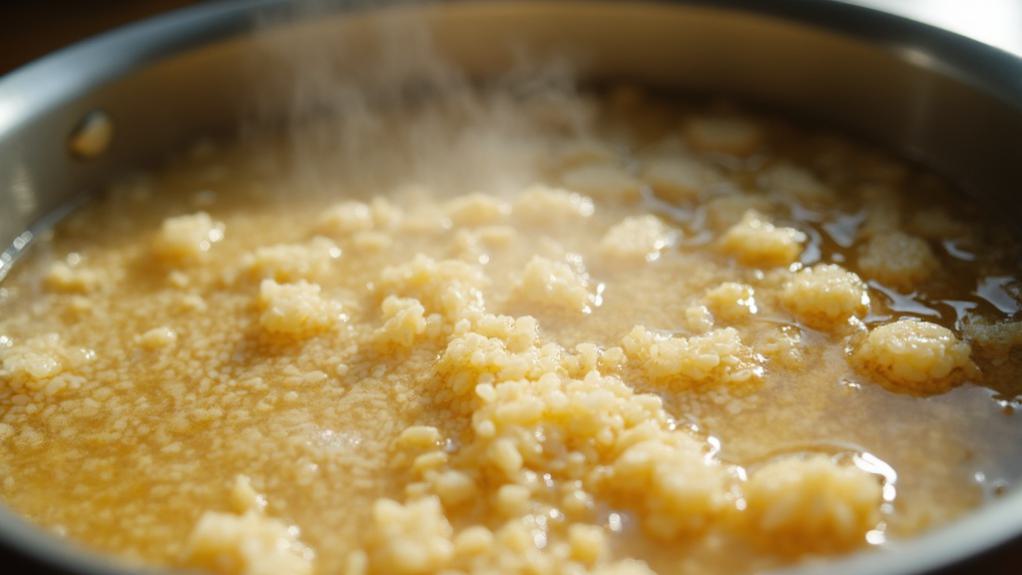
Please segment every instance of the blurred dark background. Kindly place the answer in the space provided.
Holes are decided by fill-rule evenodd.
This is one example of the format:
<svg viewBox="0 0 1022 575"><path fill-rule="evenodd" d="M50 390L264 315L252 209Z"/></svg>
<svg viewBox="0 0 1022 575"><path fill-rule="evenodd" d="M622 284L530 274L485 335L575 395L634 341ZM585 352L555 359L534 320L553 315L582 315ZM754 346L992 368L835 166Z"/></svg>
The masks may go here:
<svg viewBox="0 0 1022 575"><path fill-rule="evenodd" d="M0 0L0 75L57 49L123 24L142 19L166 11L201 3L197 0Z"/></svg>

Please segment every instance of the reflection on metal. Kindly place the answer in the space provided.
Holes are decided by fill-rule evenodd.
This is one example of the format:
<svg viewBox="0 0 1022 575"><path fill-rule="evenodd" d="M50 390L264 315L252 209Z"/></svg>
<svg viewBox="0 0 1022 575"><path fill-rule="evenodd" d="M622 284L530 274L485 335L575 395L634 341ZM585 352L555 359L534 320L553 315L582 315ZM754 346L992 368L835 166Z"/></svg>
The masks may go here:
<svg viewBox="0 0 1022 575"><path fill-rule="evenodd" d="M1022 55L1022 3L1017 0L982 0L978 3L961 0L853 0L857 3L896 13L962 34L1002 49Z"/></svg>
<svg viewBox="0 0 1022 575"><path fill-rule="evenodd" d="M36 210L38 202L29 171L23 163L18 162L13 172L10 184L10 193L14 204L14 208L18 215L23 217L32 213Z"/></svg>
<svg viewBox="0 0 1022 575"><path fill-rule="evenodd" d="M10 270L13 263L17 260L19 256L32 241L36 235L31 231L26 231L17 236L9 248L0 253L0 281L4 278Z"/></svg>
<svg viewBox="0 0 1022 575"><path fill-rule="evenodd" d="M80 159L93 159L99 157L109 148L114 135L113 124L108 115L101 110L94 110L86 115L73 130L69 137L68 144L69 149L74 156Z"/></svg>
<svg viewBox="0 0 1022 575"><path fill-rule="evenodd" d="M13 238L8 246L0 252L0 282L2 282L6 275L10 272L12 267L37 241L49 237L54 224L63 219L69 214L77 209L88 200L90 194L80 194L71 198L58 208L40 218L30 227ZM0 524L2 524L2 512L0 512ZM2 544L0 544L0 556L2 556Z"/></svg>

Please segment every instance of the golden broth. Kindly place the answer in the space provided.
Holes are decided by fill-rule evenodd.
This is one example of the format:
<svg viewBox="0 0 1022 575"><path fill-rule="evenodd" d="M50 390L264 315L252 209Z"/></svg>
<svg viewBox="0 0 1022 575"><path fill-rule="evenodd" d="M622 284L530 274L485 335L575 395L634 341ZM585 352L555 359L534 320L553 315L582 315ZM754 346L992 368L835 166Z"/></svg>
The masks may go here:
<svg viewBox="0 0 1022 575"><path fill-rule="evenodd" d="M1017 268L1009 264L1016 245L932 175L845 140L726 108L695 108L624 89L607 96L566 96L554 99L481 98L470 112L435 102L385 114L366 125L312 125L286 137L260 137L222 148L204 143L160 171L128 178L66 221L13 271L0 292L0 497L21 514L81 545L145 564L198 567L223 573L468 572L734 573L781 566L812 555L835 555L916 534L959 517L1015 478L1022 436L1010 408L1017 389Z"/></svg>

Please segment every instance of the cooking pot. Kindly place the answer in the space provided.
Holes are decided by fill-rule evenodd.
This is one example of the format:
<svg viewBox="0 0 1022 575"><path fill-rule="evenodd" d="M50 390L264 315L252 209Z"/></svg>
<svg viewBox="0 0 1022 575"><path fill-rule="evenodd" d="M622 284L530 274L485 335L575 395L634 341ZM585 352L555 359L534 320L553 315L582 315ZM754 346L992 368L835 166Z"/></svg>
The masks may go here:
<svg viewBox="0 0 1022 575"><path fill-rule="evenodd" d="M921 162L955 181L969 196L995 205L1004 217L1018 216L1018 169L1022 164L1022 59L954 33L885 12L834 0L552 1L481 0L425 3L340 1L303 4L277 0L206 4L126 27L59 51L0 79L0 248L0 278L45 229L117 173L150 165L200 136L229 135L254 117L286 119L294 102L289 89L303 59L329 56L334 73L357 78L375 64L376 52L388 49L377 37L381 20L403 18L429 34L435 51L471 76L483 77L508 68L524 50L535 61L568 55L586 81L625 80L692 93L724 95L774 108L794 117L833 126ZM795 572L898 574L996 568L996 562L1022 550L1022 492L1011 491L965 518L917 538L819 565L796 567ZM126 569L45 534L9 512L0 510L0 544L5 568L52 573L122 573Z"/></svg>

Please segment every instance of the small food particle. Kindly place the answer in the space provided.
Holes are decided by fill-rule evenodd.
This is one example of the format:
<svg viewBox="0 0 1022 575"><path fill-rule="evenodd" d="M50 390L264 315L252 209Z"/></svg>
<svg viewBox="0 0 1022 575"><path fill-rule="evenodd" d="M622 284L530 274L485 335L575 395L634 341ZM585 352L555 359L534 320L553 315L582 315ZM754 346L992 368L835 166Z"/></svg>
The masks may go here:
<svg viewBox="0 0 1022 575"><path fill-rule="evenodd" d="M592 571L593 575L655 575L655 573L645 562L633 559L627 559L614 563L598 567Z"/></svg>
<svg viewBox="0 0 1022 575"><path fill-rule="evenodd" d="M905 290L912 290L931 276L939 267L939 263L927 242L919 238L900 232L880 233L870 238L863 248L858 260L859 269L866 277L890 286Z"/></svg>
<svg viewBox="0 0 1022 575"><path fill-rule="evenodd" d="M974 350L993 361L1007 362L1011 360L1011 351L1022 347L1022 321L1007 321L992 323L979 320L975 320L967 323L964 327L964 333L972 343Z"/></svg>
<svg viewBox="0 0 1022 575"><path fill-rule="evenodd" d="M271 279L265 279L260 286L259 302L263 310L259 320L260 325L270 334L294 337L306 337L327 329L337 322L341 309L340 304L322 297L320 286L303 281L292 284L280 284Z"/></svg>
<svg viewBox="0 0 1022 575"><path fill-rule="evenodd" d="M501 439L493 443L489 451L489 458L492 464L502 472L508 478L514 480L521 470L523 462L523 458L509 439ZM511 496L505 495L504 500ZM523 496L527 499L527 493Z"/></svg>
<svg viewBox="0 0 1022 575"><path fill-rule="evenodd" d="M684 310L683 325L690 331L697 334L705 333L714 327L714 319L712 313L706 305L691 305Z"/></svg>
<svg viewBox="0 0 1022 575"><path fill-rule="evenodd" d="M382 269L378 284L378 290L382 293L408 298L415 298L425 309L427 313L440 313L448 320L455 321L480 310L484 303L480 289L486 285L487 278L479 267L462 261L454 260L435 260L420 253L410 261ZM400 307L395 301L393 311Z"/></svg>
<svg viewBox="0 0 1022 575"><path fill-rule="evenodd" d="M636 442L625 449L612 464L601 486L601 491L609 491L611 500L621 496L638 506L643 516L642 529L657 540L668 541L680 536L693 534L704 530L732 505L730 484L733 480L724 467L707 458L702 445L686 434L673 433L659 434L640 429ZM648 439L642 440L643 430L649 434Z"/></svg>
<svg viewBox="0 0 1022 575"><path fill-rule="evenodd" d="M17 377L33 380L40 380L57 375L64 368L61 354L61 343L58 334L48 334L31 339L22 345L9 347L1 350L2 367L4 376Z"/></svg>
<svg viewBox="0 0 1022 575"><path fill-rule="evenodd" d="M430 426L417 425L411 426L402 431L397 440L397 445L403 449L407 449L424 450L439 447L442 437L436 427Z"/></svg>
<svg viewBox="0 0 1022 575"><path fill-rule="evenodd" d="M569 528L569 542L573 559L588 565L594 564L604 552L606 543L603 531L600 527L594 525L574 524Z"/></svg>
<svg viewBox="0 0 1022 575"><path fill-rule="evenodd" d="M758 308L755 298L755 291L751 286L735 282L726 282L706 292L705 300L715 316L731 321L743 319L758 312Z"/></svg>
<svg viewBox="0 0 1022 575"><path fill-rule="evenodd" d="M810 327L818 329L833 329L847 322L849 318L863 315L868 311L870 302L866 284L856 275L834 264L820 264L797 272L785 285L781 297L784 304L798 319Z"/></svg>
<svg viewBox="0 0 1022 575"><path fill-rule="evenodd" d="M205 512L195 527L187 543L186 561L189 565L223 575L311 575L314 571L314 553L298 539L298 530L278 520L267 517L258 511L250 511L241 515L212 512Z"/></svg>
<svg viewBox="0 0 1022 575"><path fill-rule="evenodd" d="M373 507L370 535L369 556L375 572L399 575L425 574L443 569L454 553L453 530L446 518L438 498L426 497L417 501L403 505L392 500L380 499Z"/></svg>
<svg viewBox="0 0 1022 575"><path fill-rule="evenodd" d="M523 516L528 512L530 503L530 490L523 485L507 484L502 486L497 490L494 503L497 511L506 517L513 518Z"/></svg>
<svg viewBox="0 0 1022 575"><path fill-rule="evenodd" d="M676 232L667 227L660 219L654 216L648 215L644 216L627 218L609 229L601 241L601 250L607 255L618 258L645 261L652 261L658 258L661 251L672 244L677 236Z"/></svg>
<svg viewBox="0 0 1022 575"><path fill-rule="evenodd" d="M64 261L58 261L51 266L45 278L46 286L51 290L69 293L86 293L97 288L102 283L102 276L94 270L78 265L72 265Z"/></svg>
<svg viewBox="0 0 1022 575"><path fill-rule="evenodd" d="M458 533L454 541L456 554L460 557L468 557L480 555L489 551L493 548L494 538L492 532L488 529L482 526L472 526Z"/></svg>
<svg viewBox="0 0 1022 575"><path fill-rule="evenodd" d="M313 281L327 274L334 261L341 256L341 249L332 241L323 237L316 237L304 244L280 244L261 247L242 257L241 264L248 272L260 278L269 278L281 283L303 279Z"/></svg>
<svg viewBox="0 0 1022 575"><path fill-rule="evenodd" d="M506 202L491 196L477 193L454 199L446 205L446 212L454 224L464 226L477 226L490 225L504 220L511 213L511 207Z"/></svg>
<svg viewBox="0 0 1022 575"><path fill-rule="evenodd" d="M520 218L531 223L554 223L569 220L590 218L594 212L594 204L592 199L583 195L561 189L538 185L533 185L522 192L518 197L513 206L513 213Z"/></svg>
<svg viewBox="0 0 1022 575"><path fill-rule="evenodd" d="M247 475L237 475L230 493L231 499L236 512L241 514L252 511L264 512L267 504L266 498L255 490L252 485L251 480Z"/></svg>
<svg viewBox="0 0 1022 575"><path fill-rule="evenodd" d="M798 370L804 368L806 355L804 348L805 344L802 332L797 326L783 325L774 330L768 331L759 338L755 347L759 352L779 366Z"/></svg>
<svg viewBox="0 0 1022 575"><path fill-rule="evenodd" d="M213 244L221 240L224 236L224 224L214 220L205 212L199 212L194 214L167 218L162 224L155 238L153 246L154 251L157 256L167 260L177 262L197 259L210 250Z"/></svg>
<svg viewBox="0 0 1022 575"><path fill-rule="evenodd" d="M724 252L734 257L745 265L760 267L774 267L790 264L798 257L807 238L803 232L792 228L775 226L756 211L747 211L741 221L730 228L721 239L719 245Z"/></svg>
<svg viewBox="0 0 1022 575"><path fill-rule="evenodd" d="M935 394L947 391L967 378L977 375L977 370L970 357L969 345L961 341L948 329L934 323L910 319L902 319L873 329L852 355L853 363L861 370L878 378L880 382L895 390L921 394Z"/></svg>
<svg viewBox="0 0 1022 575"><path fill-rule="evenodd" d="M851 465L840 465L825 455L814 455L804 458L788 457L769 463L753 472L745 488L750 528L762 538L763 544L777 547L786 552L809 552L832 553L850 549L862 544L867 531L875 527L881 519L882 487L879 478Z"/></svg>
<svg viewBox="0 0 1022 575"><path fill-rule="evenodd" d="M83 382L82 378L75 373L78 368L86 366L95 359L96 353L90 349L68 346L57 333L45 333L11 345L0 345L0 387L5 385L16 392L38 392L50 398L66 390L79 388ZM0 335L0 344L4 340Z"/></svg>
<svg viewBox="0 0 1022 575"><path fill-rule="evenodd" d="M1022 392L1022 382L1016 375L1022 367L1022 356L1019 352L1022 348L1022 321L1009 320L996 322L979 319L975 319L965 323L963 327L963 335L971 345L973 356L981 369L983 382L1005 395L1016 395Z"/></svg>
<svg viewBox="0 0 1022 575"><path fill-rule="evenodd" d="M329 208L320 216L318 229L324 233L341 237L351 235L357 232L372 230L374 223L374 218L369 206L362 202L346 201Z"/></svg>
<svg viewBox="0 0 1022 575"><path fill-rule="evenodd" d="M427 327L427 320L425 316L425 309L419 301L413 298L401 298L394 296L388 296L382 304L381 308L384 324L377 332L378 341L400 347L407 347L413 344L416 337L424 333Z"/></svg>
<svg viewBox="0 0 1022 575"><path fill-rule="evenodd" d="M477 489L471 477L465 473L454 470L447 470L436 474L432 479L433 488L446 508L455 508L472 500L477 494Z"/></svg>
<svg viewBox="0 0 1022 575"><path fill-rule="evenodd" d="M636 326L623 340L622 344L630 359L637 362L651 379L669 381L672 386L707 385L727 385L759 381L762 375L761 358L752 350L743 344L737 331L733 328L716 329L705 334L688 337L664 336L652 332L641 326Z"/></svg>
<svg viewBox="0 0 1022 575"><path fill-rule="evenodd" d="M396 205L386 197L380 196L376 196L370 201L369 206L370 213L372 217L374 229L385 230L392 229L402 222L404 215L400 207Z"/></svg>
<svg viewBox="0 0 1022 575"><path fill-rule="evenodd" d="M139 342L145 349L153 350L174 345L177 340L177 334L172 328L165 326L159 326L151 329L142 334L139 338Z"/></svg>
<svg viewBox="0 0 1022 575"><path fill-rule="evenodd" d="M566 261L556 261L535 255L525 266L521 279L516 288L516 292L525 300L542 305L573 311L588 313L596 302L595 296L590 287L590 280L580 260Z"/></svg>

